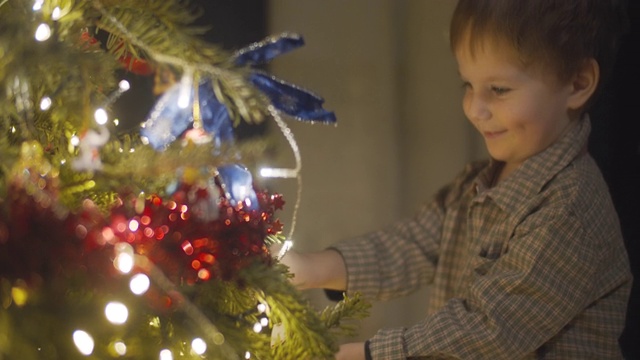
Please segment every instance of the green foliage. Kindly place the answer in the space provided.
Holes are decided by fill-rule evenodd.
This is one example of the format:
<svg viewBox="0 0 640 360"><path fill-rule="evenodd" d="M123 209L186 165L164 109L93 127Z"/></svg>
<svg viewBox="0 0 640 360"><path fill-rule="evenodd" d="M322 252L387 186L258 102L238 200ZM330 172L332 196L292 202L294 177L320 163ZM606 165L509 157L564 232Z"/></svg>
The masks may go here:
<svg viewBox="0 0 640 360"><path fill-rule="evenodd" d="M173 0L0 0L0 193L0 358L43 359L157 359L160 349L171 349L174 359L243 359L247 350L254 359L331 359L337 348L336 337L355 329L348 320L365 317L369 306L356 295L318 313L290 283L287 267L267 257L249 263L230 279L174 284L158 274L151 277L157 286L141 297L128 292L128 278L114 273L112 246L95 249L81 241L82 230L97 224L99 216L86 209L98 208L100 216L108 217L113 205L126 199L156 194L163 198L175 182L197 183L210 179L217 166L235 161L240 153L247 166L263 155L269 144L263 141L213 149L213 145L175 142L160 153L145 145L137 133L121 131L109 123L110 138L99 150L101 169L78 171L72 164L80 154L76 141L96 128L93 111L108 104L117 86L122 57L131 55L180 74L190 72L197 79L210 79L217 98L226 105L236 124L242 121L256 123L269 116L268 100L247 81L248 69L234 66L233 55L213 44L206 43L197 36L203 29L190 26L198 13L187 1ZM127 304L130 314L125 326L110 324L104 316L105 303L116 300ZM96 345L91 356L81 356L72 341L72 333L79 328L91 333ZM204 356L192 354L190 341L198 336L207 340L208 348ZM50 28L50 38L35 39L36 30L44 24ZM284 241L282 234L271 234L264 241L265 246ZM126 355L117 355L115 345L120 339L128 344ZM94 34L108 32L106 44L97 44ZM19 232L23 236L16 240L7 229ZM262 329L253 327L265 319L269 319ZM74 221L81 217L84 225ZM283 328L282 338L276 335Z"/></svg>

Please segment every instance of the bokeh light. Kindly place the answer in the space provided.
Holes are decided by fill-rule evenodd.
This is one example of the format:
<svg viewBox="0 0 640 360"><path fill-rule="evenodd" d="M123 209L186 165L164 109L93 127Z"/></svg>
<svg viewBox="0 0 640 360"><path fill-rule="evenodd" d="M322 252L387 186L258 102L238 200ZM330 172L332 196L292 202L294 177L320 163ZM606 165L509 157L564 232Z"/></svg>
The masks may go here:
<svg viewBox="0 0 640 360"><path fill-rule="evenodd" d="M203 339L199 338L196 338L192 341L191 345L193 352L197 354L198 355L202 355L206 352L207 348L207 345Z"/></svg>
<svg viewBox="0 0 640 360"><path fill-rule="evenodd" d="M35 34L35 38L36 40L41 42L45 41L49 39L51 35L51 30L48 24L44 23L41 23L36 30Z"/></svg>
<svg viewBox="0 0 640 360"><path fill-rule="evenodd" d="M141 295L145 293L149 289L150 285L150 280L147 275L143 274L135 274L131 279L129 284L130 286L130 290L136 295Z"/></svg>
<svg viewBox="0 0 640 360"><path fill-rule="evenodd" d="M122 341L119 341L114 344L114 349L117 354L121 356L122 356L126 355L127 351L126 343L125 345Z"/></svg>
<svg viewBox="0 0 640 360"><path fill-rule="evenodd" d="M159 359L162 360L173 360L173 356L171 351L167 349L165 349L160 352L160 356Z"/></svg>
<svg viewBox="0 0 640 360"><path fill-rule="evenodd" d="M127 307L123 304L119 302L111 302L106 305L105 310L105 314L107 318L111 323L116 324L122 324L126 322L128 318L128 311Z"/></svg>
<svg viewBox="0 0 640 360"><path fill-rule="evenodd" d="M94 347L94 341L92 337L86 332L82 330L76 330L73 334L73 339L76 346L82 355L91 355L93 351Z"/></svg>

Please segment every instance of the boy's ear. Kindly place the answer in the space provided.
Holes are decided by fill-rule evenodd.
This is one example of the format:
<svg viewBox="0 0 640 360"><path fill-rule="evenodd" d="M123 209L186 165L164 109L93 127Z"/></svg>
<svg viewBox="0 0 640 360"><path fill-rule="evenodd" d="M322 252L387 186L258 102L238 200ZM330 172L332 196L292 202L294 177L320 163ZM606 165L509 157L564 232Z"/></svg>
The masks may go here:
<svg viewBox="0 0 640 360"><path fill-rule="evenodd" d="M577 110L584 106L594 93L599 82L600 76L600 71L599 66L596 60L592 58L584 61L578 72L573 78L570 84L571 88L571 92L568 101L568 109Z"/></svg>

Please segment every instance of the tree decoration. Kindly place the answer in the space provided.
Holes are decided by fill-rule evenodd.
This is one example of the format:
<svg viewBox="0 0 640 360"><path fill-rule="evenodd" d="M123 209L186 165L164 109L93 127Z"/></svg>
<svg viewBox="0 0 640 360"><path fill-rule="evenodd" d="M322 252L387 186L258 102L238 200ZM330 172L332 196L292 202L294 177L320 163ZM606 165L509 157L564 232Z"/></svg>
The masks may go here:
<svg viewBox="0 0 640 360"><path fill-rule="evenodd" d="M296 177L299 185L294 213L300 197L300 152L280 113L306 121L335 122L334 114L323 109L321 98L253 67L303 45L301 36L281 34L232 53L200 40L191 24L195 17L182 1L96 0L9 0L0 2L0 174L0 358L41 359L286 359L331 358L337 349L336 334L349 328L348 319L365 315L368 305L356 296L317 313L290 283L287 270L269 250L270 244L287 240L277 213L285 204L282 196L256 186L248 145L235 142L235 124L273 120L291 145L296 161L295 169L263 169L262 175ZM160 78L159 97L140 133L120 130L109 109L131 85L116 76L121 69ZM289 226L292 232L295 224L295 215Z"/></svg>

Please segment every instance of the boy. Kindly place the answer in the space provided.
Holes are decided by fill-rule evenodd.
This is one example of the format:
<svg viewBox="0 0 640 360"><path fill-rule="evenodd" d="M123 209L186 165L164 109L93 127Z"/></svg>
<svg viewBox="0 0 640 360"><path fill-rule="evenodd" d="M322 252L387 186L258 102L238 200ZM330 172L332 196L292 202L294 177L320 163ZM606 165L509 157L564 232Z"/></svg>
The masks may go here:
<svg viewBox="0 0 640 360"><path fill-rule="evenodd" d="M492 160L470 165L412 218L381 231L337 244L331 249L307 255L289 251L282 260L295 275L293 281L302 288L319 287L360 293L379 300L404 295L423 285L432 284L426 319L409 328L383 329L367 342L342 345L337 359L455 358L462 359L621 359L618 340L622 331L632 278L615 211L597 166L586 150L590 124L586 111L601 81L612 65L619 22L613 0L460 0L451 21L451 44L465 89L463 104L465 114L482 135Z"/></svg>

